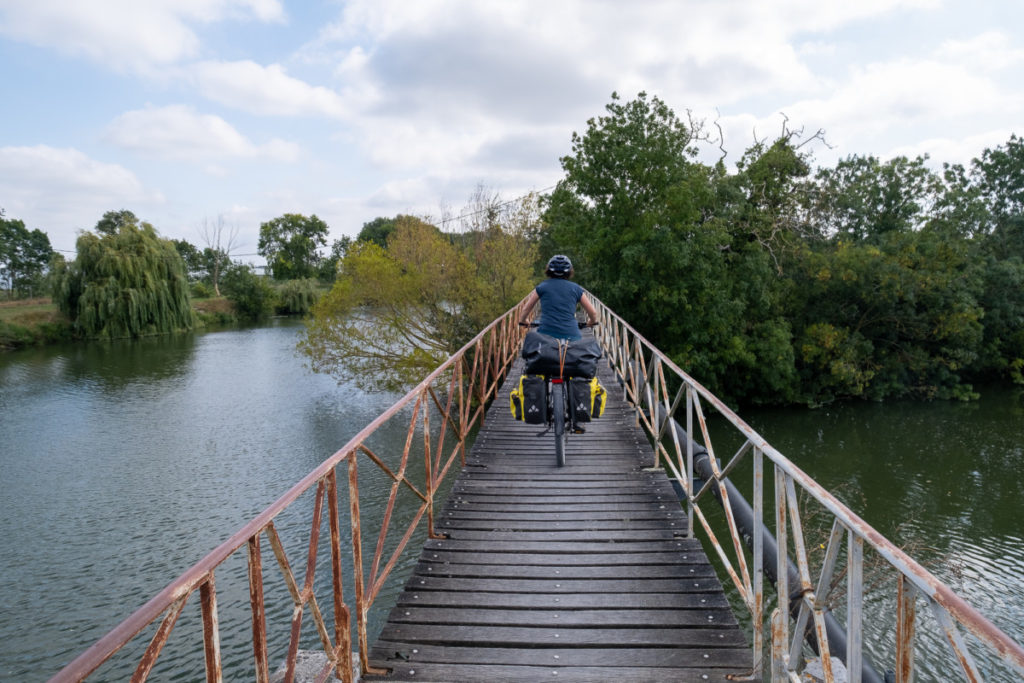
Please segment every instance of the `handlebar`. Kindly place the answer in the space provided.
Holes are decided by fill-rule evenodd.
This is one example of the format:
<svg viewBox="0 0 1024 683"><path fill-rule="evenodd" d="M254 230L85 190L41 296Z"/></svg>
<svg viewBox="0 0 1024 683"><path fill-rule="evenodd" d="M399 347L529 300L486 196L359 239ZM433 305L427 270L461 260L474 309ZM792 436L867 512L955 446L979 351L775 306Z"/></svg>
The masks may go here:
<svg viewBox="0 0 1024 683"><path fill-rule="evenodd" d="M539 322L528 322L519 321L518 325L522 327L532 327L534 328L539 327ZM586 322L581 322L577 321L578 329L583 329L589 327L597 326L601 323L597 322L592 325Z"/></svg>

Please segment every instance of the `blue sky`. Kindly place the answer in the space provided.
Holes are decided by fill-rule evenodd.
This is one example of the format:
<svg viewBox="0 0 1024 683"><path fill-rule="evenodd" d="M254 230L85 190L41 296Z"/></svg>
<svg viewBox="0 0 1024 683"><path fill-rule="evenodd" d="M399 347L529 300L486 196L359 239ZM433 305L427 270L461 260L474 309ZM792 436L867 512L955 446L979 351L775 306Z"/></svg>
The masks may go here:
<svg viewBox="0 0 1024 683"><path fill-rule="evenodd" d="M1024 129L1024 3L1001 0L859 0L558 1L376 0L287 2L275 0L0 0L0 81L4 100L0 138L0 208L49 235L54 248L73 252L77 231L92 228L105 210L129 208L165 235L202 245L201 226L219 218L239 230L235 254L254 263L259 224L287 212L316 214L329 224L332 238L355 235L369 219L406 212L436 218L446 211L458 213L478 184L508 199L557 183L573 131L585 131L587 119L601 115L614 90L626 101L642 90L660 97L682 117L688 112L722 127L729 161L735 161L755 138L773 138L783 127L824 130L829 146L815 146L815 161L826 166L849 154L888 156L929 154L934 164L965 163ZM717 158L717 147L706 148L707 161Z"/></svg>

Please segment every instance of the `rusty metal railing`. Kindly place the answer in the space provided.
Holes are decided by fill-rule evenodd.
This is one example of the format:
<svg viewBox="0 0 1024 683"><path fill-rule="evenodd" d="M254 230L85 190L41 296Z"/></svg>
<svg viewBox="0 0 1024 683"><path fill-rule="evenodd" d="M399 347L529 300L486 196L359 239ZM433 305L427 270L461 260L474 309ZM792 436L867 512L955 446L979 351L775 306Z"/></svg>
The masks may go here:
<svg viewBox="0 0 1024 683"><path fill-rule="evenodd" d="M222 681L222 662L215 572L240 550L246 548L255 680L264 683L270 678L263 564L265 541L270 546L293 604L284 680L293 681L304 617L309 614L328 660L318 680L334 677L352 683L353 609L361 672L368 673L367 614L412 536L425 525L428 534L434 538L434 498L457 458L464 463L467 436L483 419L485 403L493 399L522 342L514 308L495 321L291 489L55 675L50 683L84 680L148 628L160 621L130 680L146 681L192 594L199 590L206 681ZM359 500L358 456L364 456L392 482L368 575L364 568L363 541ZM314 490L312 520L303 576L299 577L288 558L275 519L306 492ZM366 443L383 426L410 419L398 468L389 467ZM314 589L324 513L328 519L331 577L329 602L332 607L333 623L329 624ZM343 588L342 512L339 508L339 470L348 481L351 563L355 605L346 603ZM386 543L399 489L410 491L420 503L394 549ZM423 460L423 483L408 470L413 457ZM431 414L439 417L440 424L431 427ZM415 438L418 429L422 430L422 444Z"/></svg>
<svg viewBox="0 0 1024 683"><path fill-rule="evenodd" d="M897 582L893 668L897 683L911 683L915 671L914 642L920 621L917 608L922 604L929 608L942 635L961 667L965 680L984 680L964 634L971 634L975 648L983 648L1024 681L1024 649L956 595L953 591L851 511L773 447L710 392L681 369L596 298L602 324L595 330L624 386L626 398L638 407L637 417L653 442L658 461L685 491L690 536L697 518L750 614L753 630L752 676L764 677L764 645L771 644L771 681L798 680L806 634L813 631L825 680L835 680L825 625L829 592L844 545L846 560L846 640L845 665L850 682L863 679L864 551L871 548ZM748 455L752 461L752 503L755 530L763 528L766 466L774 483L774 519L778 545L777 596L796 596L799 606L792 624L784 599L771 615L770 635L765 633L765 573L761 533L754 533L749 562L725 480ZM832 528L823 557L816 565L809 558L798 491L832 517ZM710 434L706 407L725 419L742 445L724 467L719 467ZM698 488L694 482L694 438L682 438L672 426L678 415L684 417L686 435L694 435L694 420L714 473ZM713 491L721 503L730 537L720 541L702 504ZM798 567L798 586L789 586L790 554Z"/></svg>

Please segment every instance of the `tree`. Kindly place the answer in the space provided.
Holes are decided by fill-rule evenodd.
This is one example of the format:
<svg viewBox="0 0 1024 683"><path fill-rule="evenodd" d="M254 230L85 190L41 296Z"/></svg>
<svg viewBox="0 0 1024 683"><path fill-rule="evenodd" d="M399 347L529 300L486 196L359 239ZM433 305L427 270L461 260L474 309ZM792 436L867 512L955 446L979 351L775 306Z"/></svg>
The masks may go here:
<svg viewBox="0 0 1024 683"><path fill-rule="evenodd" d="M329 229L327 225L315 215L308 217L298 214L286 214L282 216L261 224L258 250L261 255L265 257L275 279L283 280L315 277L320 258L317 248L325 246Z"/></svg>
<svg viewBox="0 0 1024 683"><path fill-rule="evenodd" d="M226 226L222 215L219 215L215 224L204 218L203 224L200 230L200 235L206 247L203 252L203 259L210 283L213 288L215 296L221 296L219 287L220 275L231 262L230 256L235 246L239 229L237 225Z"/></svg>
<svg viewBox="0 0 1024 683"><path fill-rule="evenodd" d="M239 263L233 263L226 268L223 275L223 282L226 296L232 303L236 312L240 317L252 320L259 320L270 314L273 310L275 299L275 292L267 279L256 274L252 266Z"/></svg>
<svg viewBox="0 0 1024 683"><path fill-rule="evenodd" d="M337 276L338 267L348 250L352 244L352 239L347 235L337 239L332 242L330 255L322 260L318 267L318 279L323 282L329 283L333 283Z"/></svg>
<svg viewBox="0 0 1024 683"><path fill-rule="evenodd" d="M826 234L861 240L876 240L882 234L893 232L906 232L918 229L927 222L932 208L942 191L941 180L926 166L927 157L920 156L912 160L902 156L883 162L872 156L851 156L840 161L834 169L820 169L817 175L817 200L814 204L814 219L824 230Z"/></svg>
<svg viewBox="0 0 1024 683"><path fill-rule="evenodd" d="M362 228L357 236L356 241L368 242L372 242L383 248L387 248L387 242L388 238L395 228L396 222L404 217L400 215L393 219L382 217L378 217L370 221L363 224Z"/></svg>
<svg viewBox="0 0 1024 683"><path fill-rule="evenodd" d="M21 220L4 218L4 214L0 211L0 283L7 291L8 297L12 298L17 294L26 294L30 296L41 291L43 276L54 252L47 235L38 229L29 231Z"/></svg>
<svg viewBox="0 0 1024 683"><path fill-rule="evenodd" d="M196 246L183 239L172 239L171 242L182 259L186 269L186 272L190 278L196 277L200 277L205 274L205 269L203 263L202 254Z"/></svg>
<svg viewBox="0 0 1024 683"><path fill-rule="evenodd" d="M435 227L413 217L399 216L385 248L373 241L357 241L344 255L334 287L318 301L298 348L309 357L312 368L369 389L397 389L408 386L439 365L484 326L504 311L497 302L483 295L494 287L474 265L472 255ZM512 296L518 301L529 290L528 263L522 280L527 288Z"/></svg>
<svg viewBox="0 0 1024 683"><path fill-rule="evenodd" d="M172 241L160 238L153 226L137 219L130 211L107 212L97 225L97 233L83 232L76 242L77 258L57 273L54 300L84 336L115 338L160 334L189 329L194 325L184 264Z"/></svg>

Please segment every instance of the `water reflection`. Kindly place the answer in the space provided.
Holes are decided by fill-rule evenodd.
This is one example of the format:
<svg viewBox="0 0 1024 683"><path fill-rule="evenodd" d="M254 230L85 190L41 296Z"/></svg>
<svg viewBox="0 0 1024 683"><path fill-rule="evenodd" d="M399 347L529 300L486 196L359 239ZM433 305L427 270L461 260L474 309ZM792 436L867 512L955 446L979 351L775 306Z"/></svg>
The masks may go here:
<svg viewBox="0 0 1024 683"><path fill-rule="evenodd" d="M282 321L275 326L125 343L118 342L37 350L0 356L0 469L3 473L0 507L11 521L0 568L5 580L0 586L0 656L2 680L39 679L51 674L288 489L396 399L392 394L367 395L306 371L293 350L299 325ZM224 650L243 652L246 646L237 644L228 636ZM232 599L222 600L226 619ZM245 593L235 597L247 607ZM404 441L405 426L396 440Z"/></svg>
<svg viewBox="0 0 1024 683"><path fill-rule="evenodd" d="M1024 642L1024 549L1020 520L1024 507L1024 403L1022 391L988 386L979 401L968 404L947 402L924 403L846 404L819 410L764 410L752 412L744 418L786 456L897 545L905 547L912 556L1017 642ZM948 648L934 629L919 627L920 680L946 680L955 662L949 661ZM892 640L891 623L865 622L868 647L878 662L891 666L891 656L880 644ZM888 586L872 597L884 606L875 615L894 615L895 586ZM983 666L991 671L988 680L1011 681L1015 678L982 657ZM733 477L742 490L749 491L749 468L743 467Z"/></svg>

